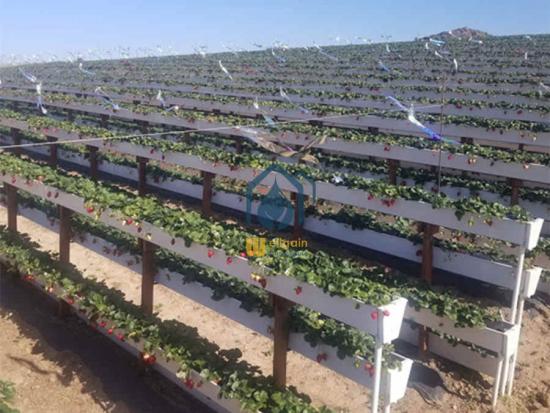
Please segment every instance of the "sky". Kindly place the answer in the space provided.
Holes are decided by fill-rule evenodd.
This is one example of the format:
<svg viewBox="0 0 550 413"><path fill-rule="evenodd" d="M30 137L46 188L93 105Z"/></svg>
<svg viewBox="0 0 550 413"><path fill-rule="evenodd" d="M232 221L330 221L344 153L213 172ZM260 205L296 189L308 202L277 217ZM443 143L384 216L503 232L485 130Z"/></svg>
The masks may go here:
<svg viewBox="0 0 550 413"><path fill-rule="evenodd" d="M465 26L486 31L493 35L550 33L550 0L345 0L335 1L313 0L186 0L173 1L163 0L148 1L138 0L57 0L28 0L24 1L0 0L0 55L58 54L95 49L112 49L118 46L135 48L160 46L165 49L169 46L179 52L190 53L196 45L207 45L210 52L223 50L222 43L246 49L253 49L252 43L271 44L277 39L292 46L335 44L335 37L354 39L360 35L380 42L382 35L392 35L391 41L405 40Z"/></svg>

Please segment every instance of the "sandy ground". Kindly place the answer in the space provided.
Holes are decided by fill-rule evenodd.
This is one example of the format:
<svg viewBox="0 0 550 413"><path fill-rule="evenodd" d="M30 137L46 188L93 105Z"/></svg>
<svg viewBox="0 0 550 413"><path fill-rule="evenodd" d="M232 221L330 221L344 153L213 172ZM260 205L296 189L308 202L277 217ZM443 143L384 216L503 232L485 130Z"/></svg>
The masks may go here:
<svg viewBox="0 0 550 413"><path fill-rule="evenodd" d="M53 315L53 309L27 288L15 285L0 297L0 379L9 380L16 384L18 394L15 405L23 412L153 412L201 412L207 410L181 397L164 379L149 375L138 376L134 361L112 345L74 321L60 321ZM539 301L526 306L514 395L499 402L498 412L550 412L550 306ZM226 349L239 348L248 362L258 365L266 375L271 373L272 342L236 323L161 286L155 286L156 309L162 318L178 320L196 328L202 336ZM447 391L437 404L427 404L416 390L409 388L405 397L391 410L395 412L427 413L434 412L489 412L492 380L471 371L438 359L428 359L425 364L435 369L443 378ZM369 392L362 387L294 353L289 353L289 384L310 395L316 404L324 404L340 412L365 412L368 407ZM89 276L93 276L125 292L129 300L140 302L140 276L88 250L73 244L71 261ZM20 218L20 231L29 233L45 247L55 250L57 246L57 234ZM0 211L0 223L5 223L5 209Z"/></svg>

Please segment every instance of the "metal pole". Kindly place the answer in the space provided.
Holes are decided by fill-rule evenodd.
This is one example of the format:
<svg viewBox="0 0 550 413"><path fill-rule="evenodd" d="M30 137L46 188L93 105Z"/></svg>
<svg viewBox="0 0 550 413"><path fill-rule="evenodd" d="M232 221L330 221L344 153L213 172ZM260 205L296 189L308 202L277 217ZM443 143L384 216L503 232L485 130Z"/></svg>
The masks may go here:
<svg viewBox="0 0 550 413"><path fill-rule="evenodd" d="M510 323L516 324L518 303L521 291L522 286L523 270L526 247L521 247L518 259L518 263L516 267L515 280L516 282L514 288L512 301L511 306L511 312Z"/></svg>
<svg viewBox="0 0 550 413"><path fill-rule="evenodd" d="M499 385L499 393L500 395L504 395L505 391L506 381L507 381L508 373L510 365L510 358L508 357L503 360L503 371L501 377L501 379Z"/></svg>
<svg viewBox="0 0 550 413"><path fill-rule="evenodd" d="M498 366L497 367L497 371L493 388L492 401L492 407L495 408L498 400L499 390L500 385L501 381L502 372L503 364L503 357L499 356Z"/></svg>
<svg viewBox="0 0 550 413"><path fill-rule="evenodd" d="M519 343L517 348L512 360L510 368L509 374L506 391L507 395L511 395L513 387L514 375L517 360L519 349ZM518 335L520 334L521 330L521 324L523 313L525 300L522 296L519 303L519 308L517 314L516 324L519 326L519 330Z"/></svg>
<svg viewBox="0 0 550 413"><path fill-rule="evenodd" d="M378 411L379 398L380 394L381 380L382 360L383 354L383 344L378 336L376 337L375 352L375 364L374 381L372 397L372 413L377 413ZM379 317L380 320L380 314Z"/></svg>

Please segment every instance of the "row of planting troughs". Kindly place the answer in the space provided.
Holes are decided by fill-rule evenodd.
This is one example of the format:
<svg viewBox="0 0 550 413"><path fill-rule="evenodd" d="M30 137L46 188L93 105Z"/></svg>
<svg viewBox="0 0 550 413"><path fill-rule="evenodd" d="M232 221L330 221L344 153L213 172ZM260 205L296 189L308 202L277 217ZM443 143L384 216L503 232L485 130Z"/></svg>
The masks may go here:
<svg viewBox="0 0 550 413"><path fill-rule="evenodd" d="M487 38L480 44L448 37L445 46L425 41L316 49L274 49L251 52L85 62L85 67L63 62L1 69L0 128L2 143L10 148L0 153L0 172L9 224L0 234L3 265L74 309L80 317L218 411L327 411L286 386L286 353L292 350L372 390L371 411L385 410L404 397L413 360L398 353L404 342L493 378L492 405L503 394L512 392L524 304L538 289L549 294L550 242L550 91L550 36ZM274 340L273 373L269 379L245 364L230 360L184 328L151 316L155 281ZM117 293L61 265L53 255L36 250L17 230L17 214L60 232L60 261L70 261L70 239L142 275L142 307L127 304ZM294 218L290 231L264 230L248 223L243 214L258 215L264 192L275 183L292 199L307 197L304 220ZM271 244L265 257L247 254L247 240L260 237L315 238L315 246L297 249ZM300 177L304 191L293 197L297 190L284 176ZM464 286L483 285L477 298L466 294ZM449 68L444 53L448 49L459 64ZM250 197L249 184L260 181L259 190ZM534 48L527 59L517 49ZM334 250L334 239L345 249Z"/></svg>

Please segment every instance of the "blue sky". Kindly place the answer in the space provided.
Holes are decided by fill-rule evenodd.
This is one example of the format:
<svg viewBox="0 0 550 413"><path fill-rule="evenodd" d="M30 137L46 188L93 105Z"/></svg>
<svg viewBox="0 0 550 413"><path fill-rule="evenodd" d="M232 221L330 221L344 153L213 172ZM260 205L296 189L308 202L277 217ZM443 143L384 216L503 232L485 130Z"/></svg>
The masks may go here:
<svg viewBox="0 0 550 413"><path fill-rule="evenodd" d="M334 43L334 37L351 38L362 36L379 40L381 35L391 35L393 40L404 40L453 28L467 26L487 31L493 34L550 33L550 0L349 0L335 1L313 0L225 0L185 0L175 1L159 0L153 1L131 0L46 1L28 0L24 1L0 0L0 54L24 54L45 53L64 54L70 51L93 49L109 49L118 46L142 47L171 46L177 51L190 52L194 46L201 44L208 45L209 51L222 50L221 43L232 44L244 48L252 48L252 42L266 44L278 39L291 45L324 44Z"/></svg>

